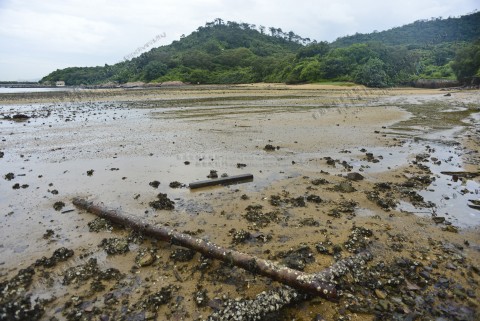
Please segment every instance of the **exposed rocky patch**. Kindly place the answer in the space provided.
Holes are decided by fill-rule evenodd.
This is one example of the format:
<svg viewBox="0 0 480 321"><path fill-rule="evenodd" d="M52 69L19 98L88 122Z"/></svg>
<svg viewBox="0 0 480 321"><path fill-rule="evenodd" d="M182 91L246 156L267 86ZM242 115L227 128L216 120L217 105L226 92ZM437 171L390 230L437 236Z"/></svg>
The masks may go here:
<svg viewBox="0 0 480 321"><path fill-rule="evenodd" d="M174 208L175 202L169 199L166 193L159 193L157 196L158 200L150 201L149 205L156 210L173 210Z"/></svg>

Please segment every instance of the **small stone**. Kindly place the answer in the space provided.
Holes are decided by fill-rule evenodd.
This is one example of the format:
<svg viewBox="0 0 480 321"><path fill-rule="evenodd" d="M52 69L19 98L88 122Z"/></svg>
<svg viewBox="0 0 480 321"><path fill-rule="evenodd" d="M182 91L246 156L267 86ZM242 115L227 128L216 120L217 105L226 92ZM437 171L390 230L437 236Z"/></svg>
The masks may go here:
<svg viewBox="0 0 480 321"><path fill-rule="evenodd" d="M187 262L193 259L194 256L196 252L192 250L188 249L178 248L180 249L176 249L171 252L170 257L173 261L178 262Z"/></svg>
<svg viewBox="0 0 480 321"><path fill-rule="evenodd" d="M425 279L427 280L430 279L430 274L426 271L424 270L420 272L419 275Z"/></svg>
<svg viewBox="0 0 480 321"><path fill-rule="evenodd" d="M444 231L455 233L458 233L458 228L452 225L448 225L444 227L441 229Z"/></svg>
<svg viewBox="0 0 480 321"><path fill-rule="evenodd" d="M158 200L152 201L148 204L156 210L173 210L174 208L175 202L169 199L166 193L159 193L157 196Z"/></svg>
<svg viewBox="0 0 480 321"><path fill-rule="evenodd" d="M177 181L174 181L170 183L169 186L171 188L179 188L183 186L183 184Z"/></svg>
<svg viewBox="0 0 480 321"><path fill-rule="evenodd" d="M156 180L151 182L148 184L154 188L158 188L160 184L160 182Z"/></svg>
<svg viewBox="0 0 480 321"><path fill-rule="evenodd" d="M445 221L445 217L437 217L439 216L435 217L432 218L435 223L437 224L444 223Z"/></svg>
<svg viewBox="0 0 480 321"><path fill-rule="evenodd" d="M383 310L384 311L388 311L389 309L389 302L385 300L382 299L378 301L379 304Z"/></svg>
<svg viewBox="0 0 480 321"><path fill-rule="evenodd" d="M378 289L375 289L375 294L378 298L383 300L384 299L387 297L386 293L385 293L382 291Z"/></svg>
<svg viewBox="0 0 480 321"><path fill-rule="evenodd" d="M209 178L214 179L218 178L218 174L216 170L210 170L210 174L206 177Z"/></svg>
<svg viewBox="0 0 480 321"><path fill-rule="evenodd" d="M351 193L356 191L356 189L352 186L350 182L341 182L341 183L335 186L334 187L333 189L338 192L345 193Z"/></svg>
<svg viewBox="0 0 480 321"><path fill-rule="evenodd" d="M62 210L65 206L66 204L64 202L58 201L59 202L55 202L53 206L53 208L57 211L58 211Z"/></svg>
<svg viewBox="0 0 480 321"><path fill-rule="evenodd" d="M103 248L107 254L112 255L121 254L125 253L129 251L129 245L127 240L125 239L114 238L111 238L107 239L103 239L100 245L99 246Z"/></svg>
<svg viewBox="0 0 480 321"><path fill-rule="evenodd" d="M318 186L319 185L324 185L330 183L327 180L323 179L315 179L311 181L311 184L314 185Z"/></svg>
<svg viewBox="0 0 480 321"><path fill-rule="evenodd" d="M8 173L4 176L5 180L8 180L9 181L15 178L15 177L14 173L10 173L12 172Z"/></svg>
<svg viewBox="0 0 480 321"><path fill-rule="evenodd" d="M364 176L359 173L355 172L351 172L353 173L349 173L346 175L347 179L354 181L360 181L364 179Z"/></svg>
<svg viewBox="0 0 480 321"><path fill-rule="evenodd" d="M276 150L275 146L271 145L272 144L267 144L264 148L265 151L274 151Z"/></svg>
<svg viewBox="0 0 480 321"><path fill-rule="evenodd" d="M151 265L155 260L155 256L151 253L148 251L141 251L137 256L135 260L138 266L143 267Z"/></svg>

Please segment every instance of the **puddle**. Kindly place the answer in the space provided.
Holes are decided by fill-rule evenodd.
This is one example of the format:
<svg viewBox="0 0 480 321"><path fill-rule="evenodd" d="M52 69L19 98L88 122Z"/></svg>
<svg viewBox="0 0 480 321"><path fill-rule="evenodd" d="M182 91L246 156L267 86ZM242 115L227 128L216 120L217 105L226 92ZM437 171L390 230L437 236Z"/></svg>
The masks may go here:
<svg viewBox="0 0 480 321"><path fill-rule="evenodd" d="M436 180L425 189L418 192L427 201L432 201L437 207L430 209L416 209L404 203L399 206L401 210L409 211L423 216L427 214L446 217L449 221L456 225L463 227L470 227L480 225L480 211L468 207L468 201L472 199L480 199L480 185L475 181L470 179L453 181L452 176L441 174L441 172L448 171L463 171L463 165L462 156L464 152L459 146L448 141L444 143L440 142L442 138L451 137L450 133L442 132L437 135L430 135L421 143L410 143L412 149L418 151L422 149L424 154L428 149L430 155L428 162L422 162L429 167ZM428 141L429 137L433 141Z"/></svg>

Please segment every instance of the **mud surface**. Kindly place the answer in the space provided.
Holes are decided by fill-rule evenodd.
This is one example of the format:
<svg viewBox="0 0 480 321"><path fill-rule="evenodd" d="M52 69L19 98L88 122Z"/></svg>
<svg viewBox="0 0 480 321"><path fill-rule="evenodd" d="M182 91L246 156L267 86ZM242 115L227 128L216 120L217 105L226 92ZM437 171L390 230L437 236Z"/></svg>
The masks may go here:
<svg viewBox="0 0 480 321"><path fill-rule="evenodd" d="M446 91L405 89L371 90L358 87L259 85L249 85L68 92L54 92L0 95L0 236L0 320L66 320L227 320L232 313L247 313L249 320L475 320L479 314L480 250L479 169L480 91L460 91L444 97ZM264 278L173 245L151 239L75 208L70 201L76 196L203 239L310 273L322 271L341 259L367 249L373 253L373 260L338 279L336 287L343 293L338 302L306 296ZM255 175L252 182L189 191L189 182L248 173Z"/></svg>

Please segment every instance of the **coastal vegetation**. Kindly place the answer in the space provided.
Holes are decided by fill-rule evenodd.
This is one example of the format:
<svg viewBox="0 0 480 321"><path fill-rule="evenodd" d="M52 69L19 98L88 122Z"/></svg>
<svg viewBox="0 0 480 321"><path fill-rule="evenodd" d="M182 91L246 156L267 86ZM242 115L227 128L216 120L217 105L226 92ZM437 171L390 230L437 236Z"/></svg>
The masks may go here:
<svg viewBox="0 0 480 321"><path fill-rule="evenodd" d="M55 71L41 79L41 83L52 83L64 80L66 85L82 85L119 84L137 81L159 83L169 81L179 81L196 84L230 84L264 82L284 82L290 84L341 81L353 82L371 87L382 87L412 85L421 80L445 80L467 84L477 81L480 74L480 11L465 16L424 20L385 31L342 37L331 43L303 38L292 31L286 32L279 28L259 26L217 19L202 26L188 36L184 36L168 45L157 47L134 58L111 65L92 67L71 67Z"/></svg>

